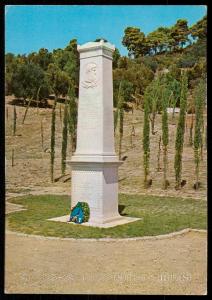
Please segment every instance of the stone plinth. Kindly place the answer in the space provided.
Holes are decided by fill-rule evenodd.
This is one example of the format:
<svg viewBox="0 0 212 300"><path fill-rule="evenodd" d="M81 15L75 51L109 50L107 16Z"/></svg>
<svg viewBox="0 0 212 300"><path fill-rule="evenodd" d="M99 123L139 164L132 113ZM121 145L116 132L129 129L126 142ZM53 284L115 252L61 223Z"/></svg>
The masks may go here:
<svg viewBox="0 0 212 300"><path fill-rule="evenodd" d="M72 222L68 222L70 217L70 215L64 215L66 216L57 217L48 219L49 221L53 221L65 223L76 225L81 226L81 225L86 226L97 227L104 228L108 228L117 226L122 225L140 220L141 220L141 218L127 217L120 216L120 217L110 222L104 223L95 223L87 222L80 224L79 224Z"/></svg>

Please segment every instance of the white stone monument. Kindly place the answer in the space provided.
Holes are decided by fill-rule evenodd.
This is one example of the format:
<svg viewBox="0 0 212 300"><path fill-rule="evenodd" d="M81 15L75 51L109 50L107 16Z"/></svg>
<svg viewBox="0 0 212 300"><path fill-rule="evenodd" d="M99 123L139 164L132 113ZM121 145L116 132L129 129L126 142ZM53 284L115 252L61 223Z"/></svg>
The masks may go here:
<svg viewBox="0 0 212 300"><path fill-rule="evenodd" d="M87 202L90 208L90 218L87 225L103 227L109 227L137 220L136 218L131 218L121 217L118 212L118 168L122 162L119 161L114 148L114 132L113 109L113 93L112 70L112 57L115 47L109 43L102 40L99 42L90 42L78 47L80 55L80 73L77 132L77 144L76 151L69 162L72 169L72 198L71 205L74 206L79 202Z"/></svg>

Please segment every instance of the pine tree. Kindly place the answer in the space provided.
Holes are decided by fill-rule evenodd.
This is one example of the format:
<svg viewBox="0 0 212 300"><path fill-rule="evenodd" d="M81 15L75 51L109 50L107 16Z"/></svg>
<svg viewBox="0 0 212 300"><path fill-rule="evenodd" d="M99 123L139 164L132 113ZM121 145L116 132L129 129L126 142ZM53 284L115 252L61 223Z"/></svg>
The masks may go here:
<svg viewBox="0 0 212 300"><path fill-rule="evenodd" d="M203 126L203 111L204 107L205 91L205 85L203 80L201 80L195 90L195 106L196 120L195 125L194 144L194 157L195 161L196 187L198 190L199 186L199 169L201 154L201 150L203 142L202 140Z"/></svg>
<svg viewBox="0 0 212 300"><path fill-rule="evenodd" d="M144 175L144 187L147 187L147 180L149 173L149 168L150 150L150 125L149 116L150 112L149 101L149 95L147 90L144 95L144 116L143 135L143 157Z"/></svg>
<svg viewBox="0 0 212 300"><path fill-rule="evenodd" d="M185 120L187 104L187 99L188 83L187 76L185 72L183 72L181 76L181 85L180 106L180 111L177 129L175 144L175 160L174 165L175 171L176 187L178 190L181 186L182 166L182 160L183 148L184 140L185 124Z"/></svg>
<svg viewBox="0 0 212 300"><path fill-rule="evenodd" d="M63 176L65 174L66 166L66 157L67 147L68 129L68 109L67 100L66 98L65 104L63 120L63 124L62 141L61 159L61 172Z"/></svg>

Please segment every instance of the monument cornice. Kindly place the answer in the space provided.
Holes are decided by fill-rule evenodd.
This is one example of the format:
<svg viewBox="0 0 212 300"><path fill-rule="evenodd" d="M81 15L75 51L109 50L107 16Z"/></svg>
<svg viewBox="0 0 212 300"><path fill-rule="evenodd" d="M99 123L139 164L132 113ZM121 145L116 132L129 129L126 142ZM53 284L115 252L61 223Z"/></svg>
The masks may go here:
<svg viewBox="0 0 212 300"><path fill-rule="evenodd" d="M99 45L93 45L89 47L86 47L78 45L77 48L78 52L80 53L89 51L102 50L107 50L113 53L115 50L115 48L112 48L107 46L103 44L104 45L100 44L97 44Z"/></svg>
<svg viewBox="0 0 212 300"><path fill-rule="evenodd" d="M112 59L113 52L115 51L115 46L107 42L106 43L102 40L99 42L90 42L80 46L79 44L77 47L77 49L80 54L80 59L97 56L104 56Z"/></svg>
<svg viewBox="0 0 212 300"><path fill-rule="evenodd" d="M93 57L92 58L101 56L104 57L109 58L107 59L113 60L112 55L111 56L107 55L104 53L96 54L94 51L93 55L91 54L88 55L88 51L84 52L82 55L81 53L80 60L85 59L89 57L89 58Z"/></svg>
<svg viewBox="0 0 212 300"><path fill-rule="evenodd" d="M81 155L77 154L79 155L73 155L71 159L66 161L70 164L85 164L89 163L102 164L113 164L120 165L124 162L118 160L118 157L115 155Z"/></svg>
<svg viewBox="0 0 212 300"><path fill-rule="evenodd" d="M115 161L117 162L113 161L109 162L110 161L73 161L69 160L67 161L66 162L66 163L72 166L78 167L82 166L80 167L90 167L90 171L92 168L92 167L97 166L103 166L104 164L104 167L108 167L113 165L115 166L119 166L124 162L120 161Z"/></svg>

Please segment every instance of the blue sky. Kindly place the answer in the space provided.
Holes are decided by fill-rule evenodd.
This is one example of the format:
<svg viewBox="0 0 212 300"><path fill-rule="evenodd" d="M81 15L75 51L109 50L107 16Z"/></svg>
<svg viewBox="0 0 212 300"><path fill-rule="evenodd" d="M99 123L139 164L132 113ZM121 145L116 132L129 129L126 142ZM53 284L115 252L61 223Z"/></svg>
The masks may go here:
<svg viewBox="0 0 212 300"><path fill-rule="evenodd" d="M146 35L160 26L171 26L175 24L177 19L183 18L187 19L190 26L203 17L207 12L207 7L202 5L127 5L58 5L9 5L5 7L5 51L17 54L27 54L34 51L38 51L41 48L46 48L50 51L57 48L63 48L68 44L71 39L76 38L79 44L94 40L99 37L104 37L118 48L122 55L127 55L127 50L121 43L124 33L124 29L128 26L132 26L139 27Z"/></svg>

